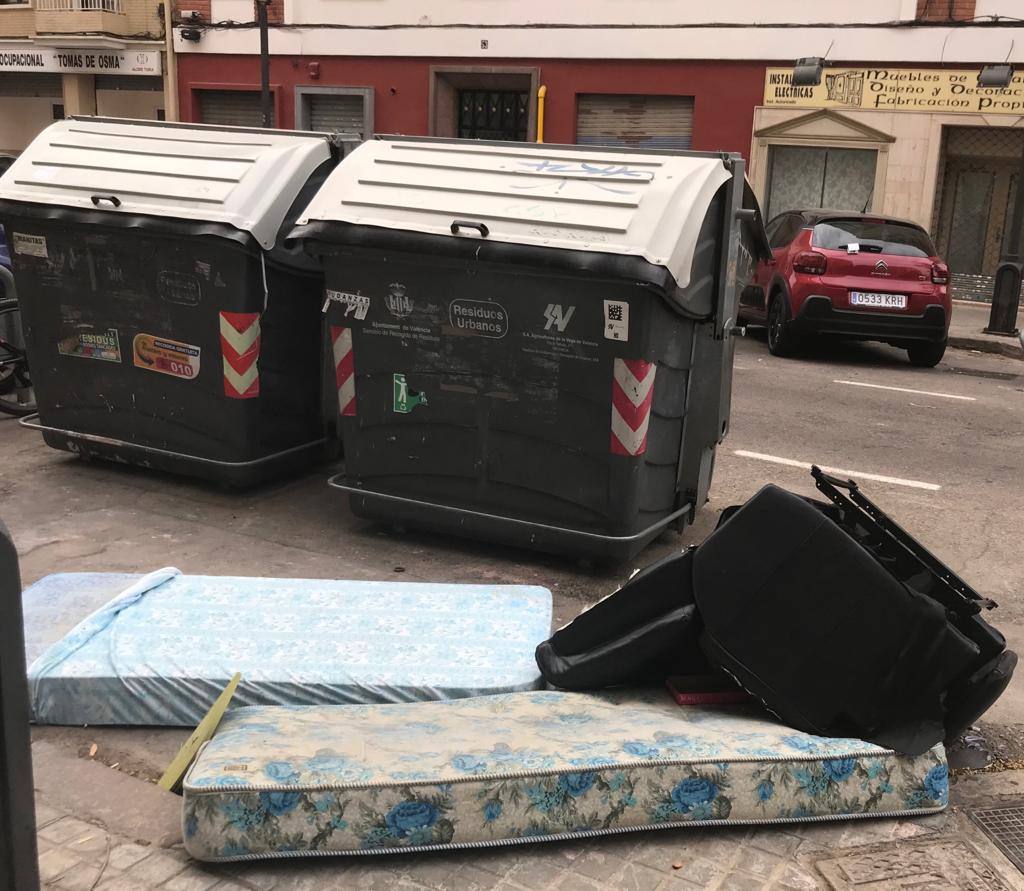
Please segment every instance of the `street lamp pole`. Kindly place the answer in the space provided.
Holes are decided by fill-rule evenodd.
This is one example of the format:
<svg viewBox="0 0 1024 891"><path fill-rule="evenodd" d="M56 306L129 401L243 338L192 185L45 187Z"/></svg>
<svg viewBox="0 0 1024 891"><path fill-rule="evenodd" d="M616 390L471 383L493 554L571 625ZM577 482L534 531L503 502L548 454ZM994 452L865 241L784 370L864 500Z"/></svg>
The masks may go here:
<svg viewBox="0 0 1024 891"><path fill-rule="evenodd" d="M272 125L272 111L270 87L269 31L268 26L268 10L269 0L255 0L260 38L260 67L262 126L269 129Z"/></svg>

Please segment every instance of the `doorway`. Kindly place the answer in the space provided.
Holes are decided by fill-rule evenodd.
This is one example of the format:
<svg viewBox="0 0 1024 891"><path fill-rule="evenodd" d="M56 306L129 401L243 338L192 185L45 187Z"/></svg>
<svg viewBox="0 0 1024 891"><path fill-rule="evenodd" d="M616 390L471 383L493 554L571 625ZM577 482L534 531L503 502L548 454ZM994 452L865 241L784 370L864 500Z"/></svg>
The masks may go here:
<svg viewBox="0 0 1024 891"><path fill-rule="evenodd" d="M533 141L536 137L536 95L539 82L539 68L465 66L453 67L432 66L429 103L429 135L442 137L506 141Z"/></svg>
<svg viewBox="0 0 1024 891"><path fill-rule="evenodd" d="M935 230L938 249L950 266L953 296L961 299L990 300L994 286L994 276L1001 255L1006 248L1016 195L1018 172L1024 147L1024 131L1009 128L965 127L944 127L940 176L937 191Z"/></svg>

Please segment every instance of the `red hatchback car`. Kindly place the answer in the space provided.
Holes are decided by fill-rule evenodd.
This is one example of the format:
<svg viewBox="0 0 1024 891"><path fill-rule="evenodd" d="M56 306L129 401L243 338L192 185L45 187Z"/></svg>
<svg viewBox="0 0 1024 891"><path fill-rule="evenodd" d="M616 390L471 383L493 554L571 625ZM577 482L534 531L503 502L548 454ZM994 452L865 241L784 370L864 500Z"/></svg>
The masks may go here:
<svg viewBox="0 0 1024 891"><path fill-rule="evenodd" d="M948 286L949 272L924 228L910 222L876 215L814 209L790 211L771 219L766 228L773 259L759 263L752 283L741 293L739 321L767 325L769 350L775 355L792 355L806 336L831 335L861 340L880 341L907 350L911 364L931 368L940 362L946 347L951 308Z"/></svg>

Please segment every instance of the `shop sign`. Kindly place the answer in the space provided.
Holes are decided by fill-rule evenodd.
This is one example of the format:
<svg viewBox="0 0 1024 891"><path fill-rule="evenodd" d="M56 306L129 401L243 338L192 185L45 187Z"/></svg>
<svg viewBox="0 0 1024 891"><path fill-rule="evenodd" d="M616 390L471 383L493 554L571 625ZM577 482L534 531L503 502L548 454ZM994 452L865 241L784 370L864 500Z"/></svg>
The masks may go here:
<svg viewBox="0 0 1024 891"><path fill-rule="evenodd" d="M116 50L89 48L70 49L45 47L29 43L0 44L0 72L74 73L116 75L150 75L157 76L161 74L161 56L159 51L130 49Z"/></svg>
<svg viewBox="0 0 1024 891"><path fill-rule="evenodd" d="M1007 89L978 88L978 69L955 70L876 68L826 68L820 85L807 87L792 85L792 68L769 68L766 72L764 105L771 107L806 108L835 108L942 113L1024 114L1024 73L1016 73Z"/></svg>

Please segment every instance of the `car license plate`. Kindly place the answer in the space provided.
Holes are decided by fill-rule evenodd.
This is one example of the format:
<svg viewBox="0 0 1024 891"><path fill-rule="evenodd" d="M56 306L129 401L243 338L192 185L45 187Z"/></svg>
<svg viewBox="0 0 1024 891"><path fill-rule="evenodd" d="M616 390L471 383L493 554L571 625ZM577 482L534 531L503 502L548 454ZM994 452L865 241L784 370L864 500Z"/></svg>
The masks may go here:
<svg viewBox="0 0 1024 891"><path fill-rule="evenodd" d="M907 304L907 295L860 292L850 292L850 304L854 306L862 306L892 309L905 309Z"/></svg>

